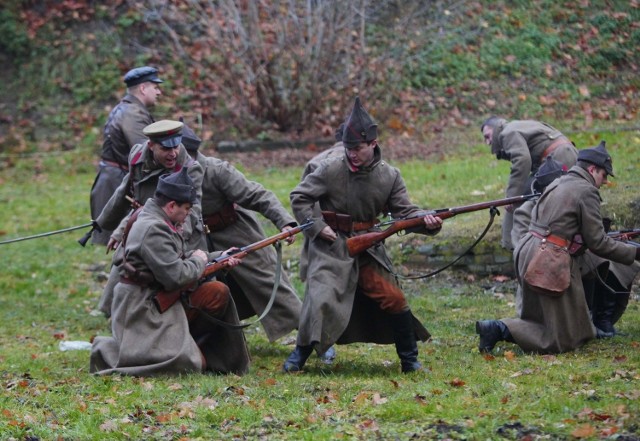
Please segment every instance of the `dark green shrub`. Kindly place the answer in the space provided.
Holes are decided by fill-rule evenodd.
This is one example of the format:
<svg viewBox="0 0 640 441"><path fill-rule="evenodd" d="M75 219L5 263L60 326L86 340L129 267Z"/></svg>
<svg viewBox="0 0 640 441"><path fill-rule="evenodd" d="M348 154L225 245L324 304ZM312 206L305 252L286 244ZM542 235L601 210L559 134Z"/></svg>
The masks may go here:
<svg viewBox="0 0 640 441"><path fill-rule="evenodd" d="M0 52L4 52L18 61L24 60L29 55L31 48L31 44L27 34L26 27L21 23L16 15L8 9L0 10Z"/></svg>

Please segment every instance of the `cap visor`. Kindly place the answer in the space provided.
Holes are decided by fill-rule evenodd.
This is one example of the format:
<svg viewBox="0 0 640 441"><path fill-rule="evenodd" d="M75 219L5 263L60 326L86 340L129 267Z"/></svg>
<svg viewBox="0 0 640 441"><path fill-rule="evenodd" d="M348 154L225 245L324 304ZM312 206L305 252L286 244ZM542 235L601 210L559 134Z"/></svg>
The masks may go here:
<svg viewBox="0 0 640 441"><path fill-rule="evenodd" d="M183 137L179 136L178 137L174 137L158 141L163 147L168 148L175 148L179 146Z"/></svg>

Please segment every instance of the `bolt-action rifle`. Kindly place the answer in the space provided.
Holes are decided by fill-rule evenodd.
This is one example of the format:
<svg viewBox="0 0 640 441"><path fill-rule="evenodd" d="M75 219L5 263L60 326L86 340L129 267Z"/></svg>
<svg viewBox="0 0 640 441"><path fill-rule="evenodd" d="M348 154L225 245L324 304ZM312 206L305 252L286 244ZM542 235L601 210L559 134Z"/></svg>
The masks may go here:
<svg viewBox="0 0 640 441"><path fill-rule="evenodd" d="M640 236L640 229L627 229L629 230L611 231L606 234L611 238L615 240L623 241L627 242L639 236Z"/></svg>
<svg viewBox="0 0 640 441"><path fill-rule="evenodd" d="M389 225L387 228L381 231L374 231L347 238L347 246L349 255L353 257L382 241L393 234L402 231L422 226L424 226L423 217L427 215L432 215L443 220L447 219L462 213L466 213L508 205L521 203L539 196L539 193L524 195L450 208L419 211L407 217L393 219L378 224L373 227L375 229Z"/></svg>
<svg viewBox="0 0 640 441"><path fill-rule="evenodd" d="M197 288L198 284L204 281L210 276L219 271L227 267L228 261L231 257L242 258L251 253L293 236L311 227L314 221L309 221L303 224L240 248L238 248L227 254L226 253L214 259L206 264L203 274L198 281L184 288L170 292L164 291L158 292L155 298L156 305L161 313L165 311L177 301L182 293L191 291Z"/></svg>
<svg viewBox="0 0 640 441"><path fill-rule="evenodd" d="M612 239L619 241L627 242L627 243L635 246L640 248L640 244L631 240L640 235L640 229L627 229L629 230L611 231L607 232L607 236ZM580 252L584 251L585 247L583 238L581 234L578 233L573 236L569 250L569 254L576 254Z"/></svg>

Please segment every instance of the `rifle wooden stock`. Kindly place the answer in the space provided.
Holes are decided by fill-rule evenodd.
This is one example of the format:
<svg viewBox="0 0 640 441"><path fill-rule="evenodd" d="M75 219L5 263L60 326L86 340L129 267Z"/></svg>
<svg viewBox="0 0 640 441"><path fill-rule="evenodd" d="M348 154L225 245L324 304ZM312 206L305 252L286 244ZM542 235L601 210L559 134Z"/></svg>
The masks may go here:
<svg viewBox="0 0 640 441"><path fill-rule="evenodd" d="M173 291L159 291L155 296L154 301L160 312L162 313L179 300L181 293L196 289L201 280L227 267L227 262L231 257L242 258L251 253L271 245L295 235L311 227L314 221L310 221L303 224L243 247L231 254L226 254L215 259L208 263L199 281L177 290Z"/></svg>
<svg viewBox="0 0 640 441"><path fill-rule="evenodd" d="M353 257L380 242L395 233L417 227L424 226L423 217L430 214L444 220L462 213L466 213L501 206L513 204L518 204L540 195L536 193L534 194L524 195L484 202L463 206L426 211L422 211L415 214L408 218L396 219L379 225L391 224L389 227L381 231L375 231L351 237L346 240L349 255Z"/></svg>

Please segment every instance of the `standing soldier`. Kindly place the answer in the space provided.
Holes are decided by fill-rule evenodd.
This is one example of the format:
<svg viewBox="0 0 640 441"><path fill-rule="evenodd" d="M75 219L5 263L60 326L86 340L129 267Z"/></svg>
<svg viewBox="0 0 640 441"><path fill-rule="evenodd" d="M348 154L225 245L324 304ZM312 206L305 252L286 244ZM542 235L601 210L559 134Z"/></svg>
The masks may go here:
<svg viewBox="0 0 640 441"><path fill-rule="evenodd" d="M345 124L342 139L345 146L345 153L341 160L324 161L314 172L306 176L290 194L292 208L299 223L313 218L314 225L304 233L309 239L307 280L296 347L282 366L285 372L296 372L301 370L314 348L322 353L335 343L370 342L386 344L395 343L403 372L422 370L418 357L417 339L424 341L430 336L427 331L413 315L394 275L383 244L371 248L355 257L349 256L346 243L348 237L366 232L378 222L376 217L388 211L395 217L409 216L421 210L410 202L404 182L398 170L382 161L381 150L377 141L377 126L356 97L352 112ZM425 226L419 231L434 235L441 229L442 220L429 215L424 217ZM316 203L323 214L317 217Z"/></svg>
<svg viewBox="0 0 640 441"><path fill-rule="evenodd" d="M578 152L572 142L558 130L545 123L531 120L509 121L493 115L482 123L481 130L486 144L491 145L491 151L499 159L511 161L511 170L506 192L506 197L518 196L529 192L534 175L548 155L568 168L575 164ZM511 235L514 206L506 206L502 224L502 237L501 244L505 249L514 250L514 245L511 240Z"/></svg>
<svg viewBox="0 0 640 441"><path fill-rule="evenodd" d="M90 197L91 213L92 219L96 219L128 171L128 160L130 151L133 146L147 139L142 130L154 121L148 109L154 106L161 93L159 83L163 82L158 76L158 69L146 66L133 69L124 76L124 81L127 87L127 93L121 101L112 110L104 127L103 136L103 143L99 171L92 188ZM111 231L104 230L100 231L94 230L92 237L92 243L106 245L110 239Z"/></svg>
<svg viewBox="0 0 640 441"><path fill-rule="evenodd" d="M222 253L209 254L201 250L187 251L180 230L197 198L196 190L185 167L180 172L162 176L153 197L148 200L133 223L123 243L125 264L121 266L120 280L115 289L111 337L97 337L93 342L90 365L90 372L100 374L116 373L139 376L211 371L215 372L242 374L249 369L249 357L243 334L240 330L228 329L211 323L209 316L237 325L239 321L227 286L220 282L210 281L197 286L192 292L184 291L180 300L173 303L161 301L164 292L181 291L198 282L208 261ZM231 266L239 264L240 260L230 256L227 262Z"/></svg>

